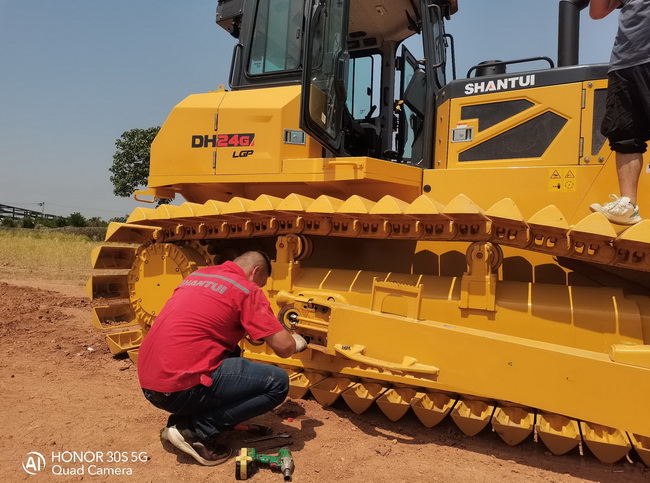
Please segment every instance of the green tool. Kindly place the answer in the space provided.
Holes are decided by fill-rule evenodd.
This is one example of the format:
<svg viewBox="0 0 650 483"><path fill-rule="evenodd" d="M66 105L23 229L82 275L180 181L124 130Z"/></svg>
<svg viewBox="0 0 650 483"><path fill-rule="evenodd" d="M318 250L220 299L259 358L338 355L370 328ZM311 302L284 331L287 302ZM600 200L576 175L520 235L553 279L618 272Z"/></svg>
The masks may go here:
<svg viewBox="0 0 650 483"><path fill-rule="evenodd" d="M270 455L258 454L254 448L241 448L236 459L236 463L235 476L236 480L245 480L251 477L261 467L268 467L273 470L282 472L285 481L290 482L292 478L292 474L295 468L293 458L291 452L288 448L281 448L276 455Z"/></svg>

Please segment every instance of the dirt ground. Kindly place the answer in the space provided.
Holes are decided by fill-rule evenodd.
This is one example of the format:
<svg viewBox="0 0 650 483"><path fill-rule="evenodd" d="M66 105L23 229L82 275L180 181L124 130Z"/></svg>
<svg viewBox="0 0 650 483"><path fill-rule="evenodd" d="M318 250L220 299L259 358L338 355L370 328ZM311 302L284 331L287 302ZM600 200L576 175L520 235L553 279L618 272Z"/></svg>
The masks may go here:
<svg viewBox="0 0 650 483"><path fill-rule="evenodd" d="M234 481L235 459L217 467L203 467L160 441L159 434L167 416L146 402L138 387L135 367L127 360L114 358L107 349L100 331L90 325L90 303L78 285L42 281L0 268L0 378L3 395L2 402L3 436L0 440L2 481L38 480L43 481ZM324 409L312 399L286 402L276 410L255 421L291 435L295 465L294 482L449 482L536 481L573 482L577 481L638 482L650 480L650 471L636 460L609 465L601 464L585 449L582 457L577 450L562 457L552 456L542 444L531 439L516 447L510 448L488 429L475 437L467 437L448 419L435 428L426 429L412 413L393 424L375 407L362 415L355 415L343 404ZM259 483L283 481L281 475L263 469L250 480ZM248 436L238 434L229 440L233 447L243 446L240 440ZM66 462L73 452L82 453L83 462ZM43 456L44 468L36 452Z"/></svg>

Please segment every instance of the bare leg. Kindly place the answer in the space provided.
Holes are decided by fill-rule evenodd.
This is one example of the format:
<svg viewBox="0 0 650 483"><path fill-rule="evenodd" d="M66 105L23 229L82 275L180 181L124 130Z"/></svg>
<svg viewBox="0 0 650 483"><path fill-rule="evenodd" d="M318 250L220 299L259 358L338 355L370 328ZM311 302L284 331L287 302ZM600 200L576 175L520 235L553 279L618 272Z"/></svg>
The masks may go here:
<svg viewBox="0 0 650 483"><path fill-rule="evenodd" d="M636 205L638 184L638 180L643 166L643 154L639 153L620 153L616 152L616 158L618 179L622 197L628 197L633 205Z"/></svg>

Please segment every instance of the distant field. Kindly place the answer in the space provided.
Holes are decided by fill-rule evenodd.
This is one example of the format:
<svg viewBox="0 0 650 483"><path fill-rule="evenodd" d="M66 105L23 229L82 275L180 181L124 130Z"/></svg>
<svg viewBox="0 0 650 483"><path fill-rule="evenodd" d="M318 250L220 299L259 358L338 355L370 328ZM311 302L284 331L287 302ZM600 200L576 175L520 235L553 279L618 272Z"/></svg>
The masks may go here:
<svg viewBox="0 0 650 483"><path fill-rule="evenodd" d="M72 281L79 284L85 284L91 273L90 260L90 255L93 248L99 246L101 242L90 241L86 236L30 230L0 230L0 273L4 269L25 271L35 277L51 280L59 280Z"/></svg>

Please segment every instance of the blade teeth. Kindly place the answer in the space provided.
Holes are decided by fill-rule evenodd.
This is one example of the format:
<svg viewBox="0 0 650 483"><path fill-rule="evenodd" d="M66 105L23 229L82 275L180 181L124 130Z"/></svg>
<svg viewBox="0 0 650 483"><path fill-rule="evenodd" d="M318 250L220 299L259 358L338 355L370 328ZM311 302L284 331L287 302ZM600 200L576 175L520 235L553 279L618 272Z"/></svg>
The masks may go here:
<svg viewBox="0 0 650 483"><path fill-rule="evenodd" d="M239 197L233 197L223 208L222 214L231 214L244 213L248 211L250 206L253 204L253 200L248 199Z"/></svg>
<svg viewBox="0 0 650 483"><path fill-rule="evenodd" d="M343 200L324 195L321 195L312 203L306 211L309 213L319 213L332 214L337 212L343 204Z"/></svg>
<svg viewBox="0 0 650 483"><path fill-rule="evenodd" d="M410 215L437 215L441 218L445 218L442 212L444 209L444 205L436 201L425 195L421 195L411 203L405 211L405 214Z"/></svg>
<svg viewBox="0 0 650 483"><path fill-rule="evenodd" d="M375 203L367 199L357 195L355 195L344 201L344 203L340 207L337 212L343 214L369 214L373 207L374 207Z"/></svg>
<svg viewBox="0 0 650 483"><path fill-rule="evenodd" d="M106 241L118 243L135 243L142 244L153 239L155 234L161 228L156 226L134 225L111 222L107 230Z"/></svg>
<svg viewBox="0 0 650 483"><path fill-rule="evenodd" d="M185 202L179 206L176 210L176 217L181 218L193 218L198 216L199 211L203 205L189 202Z"/></svg>
<svg viewBox="0 0 650 483"><path fill-rule="evenodd" d="M637 453L643 462L646 466L650 467L650 437L641 436L636 434L629 433L628 436Z"/></svg>
<svg viewBox="0 0 650 483"><path fill-rule="evenodd" d="M221 214L226 207L226 203L224 202L213 200L209 200L202 205L198 210L198 216L202 217L203 216L215 216Z"/></svg>
<svg viewBox="0 0 650 483"><path fill-rule="evenodd" d="M542 440L546 447L555 455L562 455L577 447L581 440L579 428L577 421L557 414L551 413L538 412L535 428L536 432Z"/></svg>
<svg viewBox="0 0 650 483"><path fill-rule="evenodd" d="M523 441L532 434L535 422L535 412L525 407L501 403L496 409L492 418L492 424L494 429L504 442L510 446L515 446Z"/></svg>
<svg viewBox="0 0 650 483"><path fill-rule="evenodd" d="M332 405L339 397L343 391L352 385L353 383L350 379L341 377L329 377L317 383L310 387L311 393L320 404L325 407Z"/></svg>
<svg viewBox="0 0 650 483"><path fill-rule="evenodd" d="M128 298L127 275L93 275L88 281L86 285L86 293L91 300L95 300L99 298L108 299L117 299Z"/></svg>
<svg viewBox="0 0 650 483"><path fill-rule="evenodd" d="M295 399L300 399L304 397L312 386L327 377L326 375L321 373L312 371L296 372L289 373L289 397Z"/></svg>
<svg viewBox="0 0 650 483"><path fill-rule="evenodd" d="M109 334L106 336L107 344L112 354L120 354L136 348L141 344L143 336L142 330L134 330L132 331L127 331L113 334Z"/></svg>
<svg viewBox="0 0 650 483"><path fill-rule="evenodd" d="M278 207L283 200L280 198L268 195L260 195L249 207L249 211L254 212L274 211L278 209Z"/></svg>
<svg viewBox="0 0 650 483"><path fill-rule="evenodd" d="M387 388L378 383L357 383L348 388L348 389L341 394L343 398L352 411L357 414L361 414L369 408L375 400L383 394L387 389Z"/></svg>
<svg viewBox="0 0 650 483"><path fill-rule="evenodd" d="M95 269L129 269L134 261L137 249L133 247L98 246L91 252L92 266Z"/></svg>
<svg viewBox="0 0 650 483"><path fill-rule="evenodd" d="M393 197L389 195L385 195L374 205L370 211L371 214L386 215L400 215L404 213L409 206L409 204L397 198Z"/></svg>
<svg viewBox="0 0 650 483"><path fill-rule="evenodd" d="M453 218L460 217L466 215L478 215L485 217L485 212L468 197L461 193L449 202L442 213Z"/></svg>
<svg viewBox="0 0 650 483"><path fill-rule="evenodd" d="M279 203L278 210L281 211L307 211L315 199L294 193L288 196Z"/></svg>
<svg viewBox="0 0 650 483"><path fill-rule="evenodd" d="M92 325L100 329L113 329L119 327L131 326L136 324L135 315L131 304L127 303L115 304L107 306L99 306L93 307L92 314Z"/></svg>
<svg viewBox="0 0 650 483"><path fill-rule="evenodd" d="M484 429L489 423L495 408L493 403L484 400L465 397L458 401L451 413L451 417L462 432L469 436L474 436Z"/></svg>
<svg viewBox="0 0 650 483"><path fill-rule="evenodd" d="M631 448L630 443L625 434L619 430L609 427L583 421L580 424L583 440L592 453L603 463L614 463L622 458L628 453Z"/></svg>
<svg viewBox="0 0 650 483"><path fill-rule="evenodd" d="M442 421L452 409L458 398L442 393L438 393L428 392L420 394L412 401L411 406L419 420L428 428L434 427Z"/></svg>
<svg viewBox="0 0 650 483"><path fill-rule="evenodd" d="M148 220L155 219L156 217L156 210L151 208L146 208L138 207L131 213L127 219L127 223L136 223Z"/></svg>
<svg viewBox="0 0 650 483"><path fill-rule="evenodd" d="M408 388L393 388L386 391L382 396L377 399L377 404L385 415L392 421L397 421L403 417L410 407L411 403L418 393L414 389Z"/></svg>

